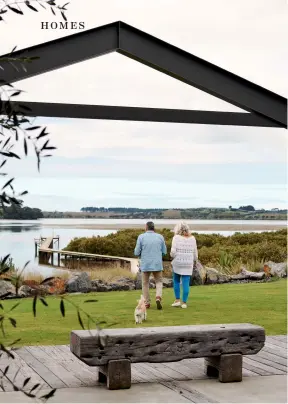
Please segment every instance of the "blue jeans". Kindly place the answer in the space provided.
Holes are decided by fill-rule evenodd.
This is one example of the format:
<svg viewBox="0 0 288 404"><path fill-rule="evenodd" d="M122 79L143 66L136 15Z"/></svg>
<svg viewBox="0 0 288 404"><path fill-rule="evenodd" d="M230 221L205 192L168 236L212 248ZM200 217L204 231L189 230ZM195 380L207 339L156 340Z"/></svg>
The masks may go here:
<svg viewBox="0 0 288 404"><path fill-rule="evenodd" d="M186 303L189 295L190 284L190 280L191 276L189 275L180 275L173 272L173 284L175 296L176 299L180 299L180 282L182 277L183 296L183 300L182 298L183 303Z"/></svg>

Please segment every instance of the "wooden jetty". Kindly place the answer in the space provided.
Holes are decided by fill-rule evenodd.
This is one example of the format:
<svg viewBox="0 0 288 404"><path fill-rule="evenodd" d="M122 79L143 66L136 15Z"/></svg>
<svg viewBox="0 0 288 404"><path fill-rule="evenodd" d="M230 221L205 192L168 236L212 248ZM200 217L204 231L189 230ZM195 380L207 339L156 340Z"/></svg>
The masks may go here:
<svg viewBox="0 0 288 404"><path fill-rule="evenodd" d="M64 262L64 268L68 268L68 262L69 264L69 269L77 269L81 263L86 263L87 266L93 263L110 263L115 266L129 269L133 273L138 273L138 259L132 258L113 256L67 251L59 249L59 236L54 237L47 237L45 238L41 237L35 241L35 254L38 258L39 265L47 265L60 267L62 262ZM54 242L58 243L58 249L54 249Z"/></svg>
<svg viewBox="0 0 288 404"><path fill-rule="evenodd" d="M21 348L14 353L16 360L1 358L1 369L4 369L9 362L10 366L7 377L12 380L15 374L19 370L18 376L15 381L22 387L23 382L26 378L31 377L30 381L24 389L30 390L32 384L39 383L45 388L90 387L100 385L97 381L98 368L90 367L79 360L71 353L68 345L57 345L55 346L28 346ZM157 383L165 385L170 385L175 391L181 387L177 384L182 381L208 379L204 371L204 359L200 358L198 359L187 359L180 362L168 363L142 363L132 364L132 383ZM251 356L244 356L243 361L243 377L262 377L274 375L287 375L287 336L267 336L264 348L258 354ZM5 381L5 391L13 391L13 388L9 381Z"/></svg>
<svg viewBox="0 0 288 404"><path fill-rule="evenodd" d="M34 239L35 251L35 257L37 257L38 256L39 248L54 248L54 247L55 242L58 246L58 250L59 249L60 237L58 236L48 237L44 237L40 236L39 239Z"/></svg>

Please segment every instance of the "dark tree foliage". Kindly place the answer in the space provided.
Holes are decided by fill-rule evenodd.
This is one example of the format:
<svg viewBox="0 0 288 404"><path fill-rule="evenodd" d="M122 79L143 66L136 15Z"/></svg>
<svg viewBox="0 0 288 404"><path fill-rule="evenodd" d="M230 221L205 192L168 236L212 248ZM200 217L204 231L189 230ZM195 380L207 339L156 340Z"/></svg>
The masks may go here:
<svg viewBox="0 0 288 404"><path fill-rule="evenodd" d="M33 151L36 157L37 168L39 171L42 158L50 156L55 147L50 144L49 135L46 127L34 126L32 121L24 115L29 109L20 102L13 103L21 93L21 89L16 88L5 80L5 66L10 63L17 70L22 69L26 70L27 63L33 63L34 58L15 59L13 56L14 48L10 56L0 59L0 174L3 179L3 183L0 193L0 210L4 216L9 214L13 211L29 213L29 208L22 208L22 202L21 198L27 191L16 192L14 186L14 178L8 175L8 163L16 159L18 160L29 155ZM9 340L9 327L17 327L17 323L13 316L13 311L20 305L21 301L17 301L10 310L6 310L3 300L9 296L10 292L0 296L0 365L1 359L13 361L15 357L20 340L13 341ZM0 22L8 19L9 12L22 16L26 10L37 12L42 8L51 10L55 16L58 11L66 21L65 13L67 4L59 5L59 0L40 0L20 1L0 0ZM30 377L26 378L22 384L17 383L17 376L20 369L11 377L12 362L4 367L0 366L0 387L3 391L7 382L12 386L14 391L20 391L27 396L36 400L46 401L54 395L55 388L44 394L39 384L33 385ZM87 313L83 308L79 307L65 296L60 296L59 308L61 315L65 318L65 302L74 305L80 326L84 328L86 323L88 329L92 326L100 330L100 324ZM0 259L0 280L13 281L9 277L11 258L9 253L4 258ZM38 302L48 307L47 299L39 294L34 297L32 307L33 314L36 318ZM28 262L16 276L20 278ZM36 216L42 215L40 210ZM97 300L90 300L86 302L94 302Z"/></svg>
<svg viewBox="0 0 288 404"><path fill-rule="evenodd" d="M255 211L255 209L252 205L249 205L245 206L241 206L240 205L239 210L250 211Z"/></svg>
<svg viewBox="0 0 288 404"><path fill-rule="evenodd" d="M20 205L13 204L12 206L6 207L4 211L2 213L0 210L0 218L8 220L8 219L13 220L36 220L44 217L42 211L38 208L33 208L25 206L23 207L19 204Z"/></svg>

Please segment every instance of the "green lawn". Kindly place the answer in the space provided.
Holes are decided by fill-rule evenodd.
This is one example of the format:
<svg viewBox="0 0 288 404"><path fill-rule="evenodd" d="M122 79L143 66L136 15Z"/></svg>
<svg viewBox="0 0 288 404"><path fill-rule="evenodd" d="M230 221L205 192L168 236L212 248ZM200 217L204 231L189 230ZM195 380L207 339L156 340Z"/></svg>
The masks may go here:
<svg viewBox="0 0 288 404"><path fill-rule="evenodd" d="M157 311L154 304L148 312L148 319L144 326L185 325L219 323L239 323L248 322L263 326L266 330L267 335L286 334L287 280L280 280L275 282L260 284L233 284L192 287L188 309L174 308L170 306L173 300L173 289L164 289L163 311ZM61 317L59 308L60 298L50 297L46 299L50 307L44 307L40 301L37 305L37 318L32 317L32 299L22 299L19 306L10 314L17 320L17 328L13 328L9 321L5 321L6 336L5 343L21 337L21 345L67 344L71 330L80 329L75 308L70 303L65 303L66 313L65 318ZM114 327L120 328L127 327L135 327L134 320L134 310L140 291L132 291L130 292L115 292L74 295L67 296L76 304L80 305L95 318L101 321L105 320L109 323L118 323ZM16 303L14 300L2 302L6 311ZM98 299L97 303L83 303L88 299ZM83 320L86 327L87 321L83 315ZM154 289L152 295L153 299L155 295Z"/></svg>

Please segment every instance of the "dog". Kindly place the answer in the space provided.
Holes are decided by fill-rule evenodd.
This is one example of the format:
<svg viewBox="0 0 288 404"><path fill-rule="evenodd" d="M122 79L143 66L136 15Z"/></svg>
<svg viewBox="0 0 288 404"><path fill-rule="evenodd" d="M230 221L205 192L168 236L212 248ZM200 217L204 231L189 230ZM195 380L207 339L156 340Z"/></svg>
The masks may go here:
<svg viewBox="0 0 288 404"><path fill-rule="evenodd" d="M145 303L143 295L142 294L140 300L137 301L138 304L137 305L134 312L135 324L140 324L147 319L147 312Z"/></svg>

